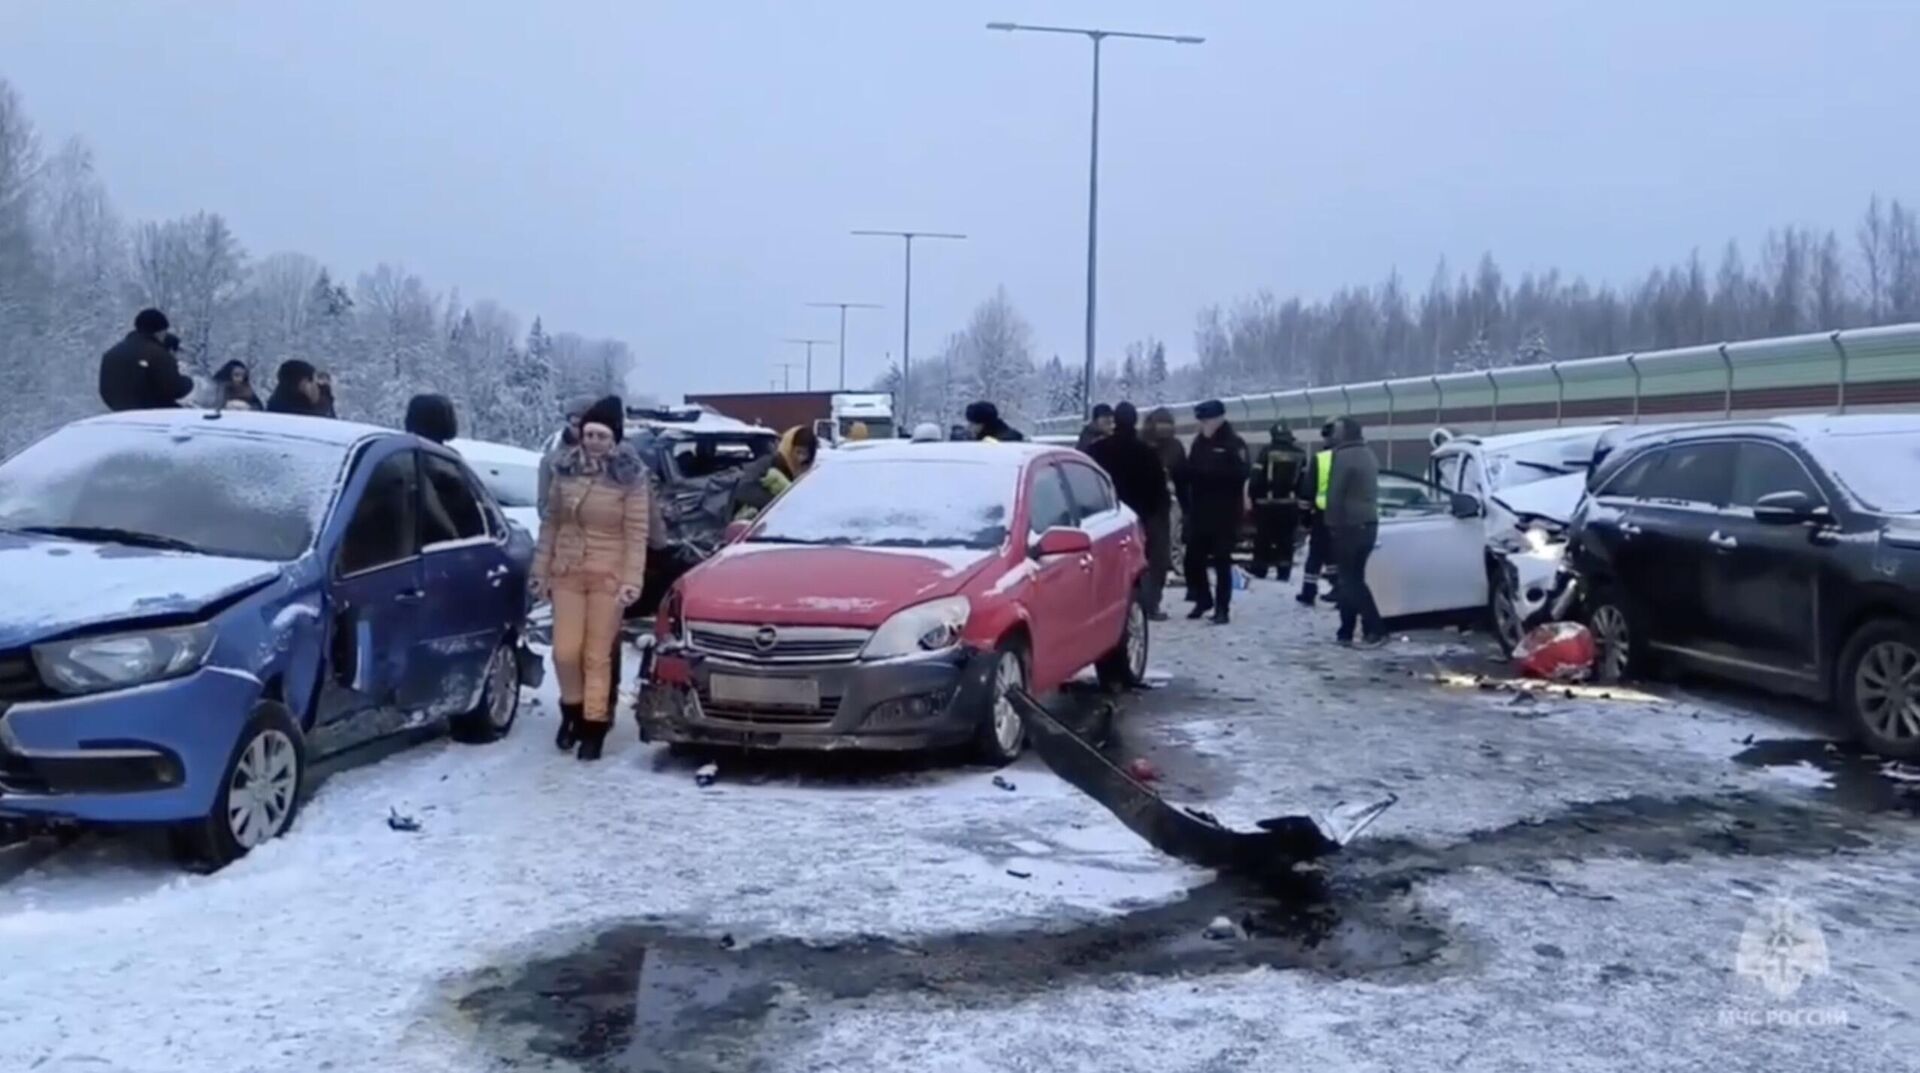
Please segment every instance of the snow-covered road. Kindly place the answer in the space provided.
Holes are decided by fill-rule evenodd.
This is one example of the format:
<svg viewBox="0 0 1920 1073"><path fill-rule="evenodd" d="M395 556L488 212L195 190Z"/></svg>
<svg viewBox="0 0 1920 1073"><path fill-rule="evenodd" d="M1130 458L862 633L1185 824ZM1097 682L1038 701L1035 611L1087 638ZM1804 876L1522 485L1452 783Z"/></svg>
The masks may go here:
<svg viewBox="0 0 1920 1073"><path fill-rule="evenodd" d="M1174 622L1159 633L1155 662L1168 684L1125 703L1119 748L1159 765L1171 795L1201 803L1230 823L1394 791L1402 802L1327 871L1325 888L1290 909L1159 856L1031 758L1002 773L921 765L723 761L719 783L697 788L690 763L637 744L625 722L604 763L584 766L551 750L552 697L543 695L508 741L476 749L438 741L327 778L290 835L215 876L184 875L139 839L92 837L50 855L33 844L0 852L0 1070L250 1071L254 1070L729 1069L1089 1070L1663 1068L1910 1069L1920 1036L1920 847L1913 790L1877 765L1811 744L1818 722L1798 708L1678 695L1528 696L1477 687L1478 641L1435 632L1377 653L1334 649L1329 614L1298 610L1278 588L1255 586L1226 630ZM1253 939L1210 944L1198 932L1219 912L1255 924ZM420 820L417 834L389 830L390 809Z"/></svg>

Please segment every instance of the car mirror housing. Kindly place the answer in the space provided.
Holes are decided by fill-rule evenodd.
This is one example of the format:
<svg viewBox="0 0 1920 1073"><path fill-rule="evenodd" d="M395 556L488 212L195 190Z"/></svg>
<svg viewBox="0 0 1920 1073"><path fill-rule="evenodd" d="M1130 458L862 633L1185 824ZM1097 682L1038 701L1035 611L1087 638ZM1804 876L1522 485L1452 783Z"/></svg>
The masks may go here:
<svg viewBox="0 0 1920 1073"><path fill-rule="evenodd" d="M1826 508L1803 491L1792 490L1768 494L1759 498L1755 503L1753 509L1755 520L1764 524L1779 525L1791 525L1814 520L1827 515Z"/></svg>
<svg viewBox="0 0 1920 1073"><path fill-rule="evenodd" d="M1480 517L1484 515L1484 507L1477 497L1463 493L1454 493L1450 498L1450 511L1453 517L1460 519L1471 519Z"/></svg>
<svg viewBox="0 0 1920 1073"><path fill-rule="evenodd" d="M1080 529L1065 527L1054 527L1045 531L1034 545L1034 556L1041 559L1058 556L1090 553L1093 547L1090 535Z"/></svg>

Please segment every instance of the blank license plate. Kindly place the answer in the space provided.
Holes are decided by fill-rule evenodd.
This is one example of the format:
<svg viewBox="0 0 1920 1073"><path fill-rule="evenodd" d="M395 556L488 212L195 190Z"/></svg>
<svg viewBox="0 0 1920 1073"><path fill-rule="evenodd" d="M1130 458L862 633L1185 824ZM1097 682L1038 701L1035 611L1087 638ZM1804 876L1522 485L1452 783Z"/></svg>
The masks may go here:
<svg viewBox="0 0 1920 1073"><path fill-rule="evenodd" d="M819 686L815 680L808 678L765 678L715 674L710 677L709 690L714 702L763 706L808 709L817 709L820 704Z"/></svg>

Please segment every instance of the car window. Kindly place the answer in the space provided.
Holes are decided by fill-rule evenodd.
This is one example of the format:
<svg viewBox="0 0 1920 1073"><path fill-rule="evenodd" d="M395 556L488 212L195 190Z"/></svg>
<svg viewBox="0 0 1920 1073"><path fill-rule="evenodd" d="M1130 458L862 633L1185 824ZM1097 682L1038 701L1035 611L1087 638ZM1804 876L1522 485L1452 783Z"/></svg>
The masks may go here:
<svg viewBox="0 0 1920 1073"><path fill-rule="evenodd" d="M411 558L416 552L414 517L417 486L417 472L414 451L398 451L381 461L369 476L356 505L339 554L339 572L344 575L357 573Z"/></svg>
<svg viewBox="0 0 1920 1073"><path fill-rule="evenodd" d="M1376 504L1381 516L1429 515L1447 512L1449 508L1448 491L1411 475L1390 471L1382 471L1378 476Z"/></svg>
<svg viewBox="0 0 1920 1073"><path fill-rule="evenodd" d="M1032 534L1038 535L1053 527L1073 526L1075 521L1066 486L1060 473L1060 466L1046 465L1035 469L1032 473L1029 497L1029 529Z"/></svg>
<svg viewBox="0 0 1920 1073"><path fill-rule="evenodd" d="M1612 477L1598 494L1609 497L1634 498L1640 494L1640 489L1647 481L1648 475L1659 466L1665 455L1663 451L1650 451L1626 463L1624 467Z"/></svg>
<svg viewBox="0 0 1920 1073"><path fill-rule="evenodd" d="M1433 463L1434 481L1439 487L1450 490L1457 490L1459 486L1460 471L1463 455L1457 453L1437 457Z"/></svg>
<svg viewBox="0 0 1920 1073"><path fill-rule="evenodd" d="M1750 508L1766 495L1797 490L1816 502L1825 502L1825 497L1800 461L1785 449L1773 444L1751 441L1739 444L1735 472L1731 505Z"/></svg>
<svg viewBox="0 0 1920 1073"><path fill-rule="evenodd" d="M1736 446L1732 443L1684 444L1667 448L1662 464L1643 479L1636 490L1640 499L1715 505L1724 505L1730 496Z"/></svg>
<svg viewBox="0 0 1920 1073"><path fill-rule="evenodd" d="M421 509L418 515L419 543L424 550L436 545L486 536L487 530L484 515L465 474L457 464L435 455L421 453Z"/></svg>
<svg viewBox="0 0 1920 1073"><path fill-rule="evenodd" d="M1060 467L1065 473L1069 490L1078 512L1077 516L1080 521L1114 510L1116 505L1112 490L1106 478L1092 467L1077 463L1066 463Z"/></svg>

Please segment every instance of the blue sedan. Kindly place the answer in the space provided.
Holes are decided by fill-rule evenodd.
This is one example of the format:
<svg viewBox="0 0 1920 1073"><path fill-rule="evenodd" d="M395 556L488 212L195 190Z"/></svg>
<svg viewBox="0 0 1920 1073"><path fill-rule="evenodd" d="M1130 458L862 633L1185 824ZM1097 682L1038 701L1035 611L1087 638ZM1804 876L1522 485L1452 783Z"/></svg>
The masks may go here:
<svg viewBox="0 0 1920 1073"><path fill-rule="evenodd" d="M517 715L521 682L539 672L521 646L532 544L456 453L402 433L345 422L244 412L152 411L103 416L69 425L0 465L0 817L29 823L168 824L182 852L217 868L289 828L312 760L374 739L445 720L457 740L487 743L508 733Z"/></svg>

